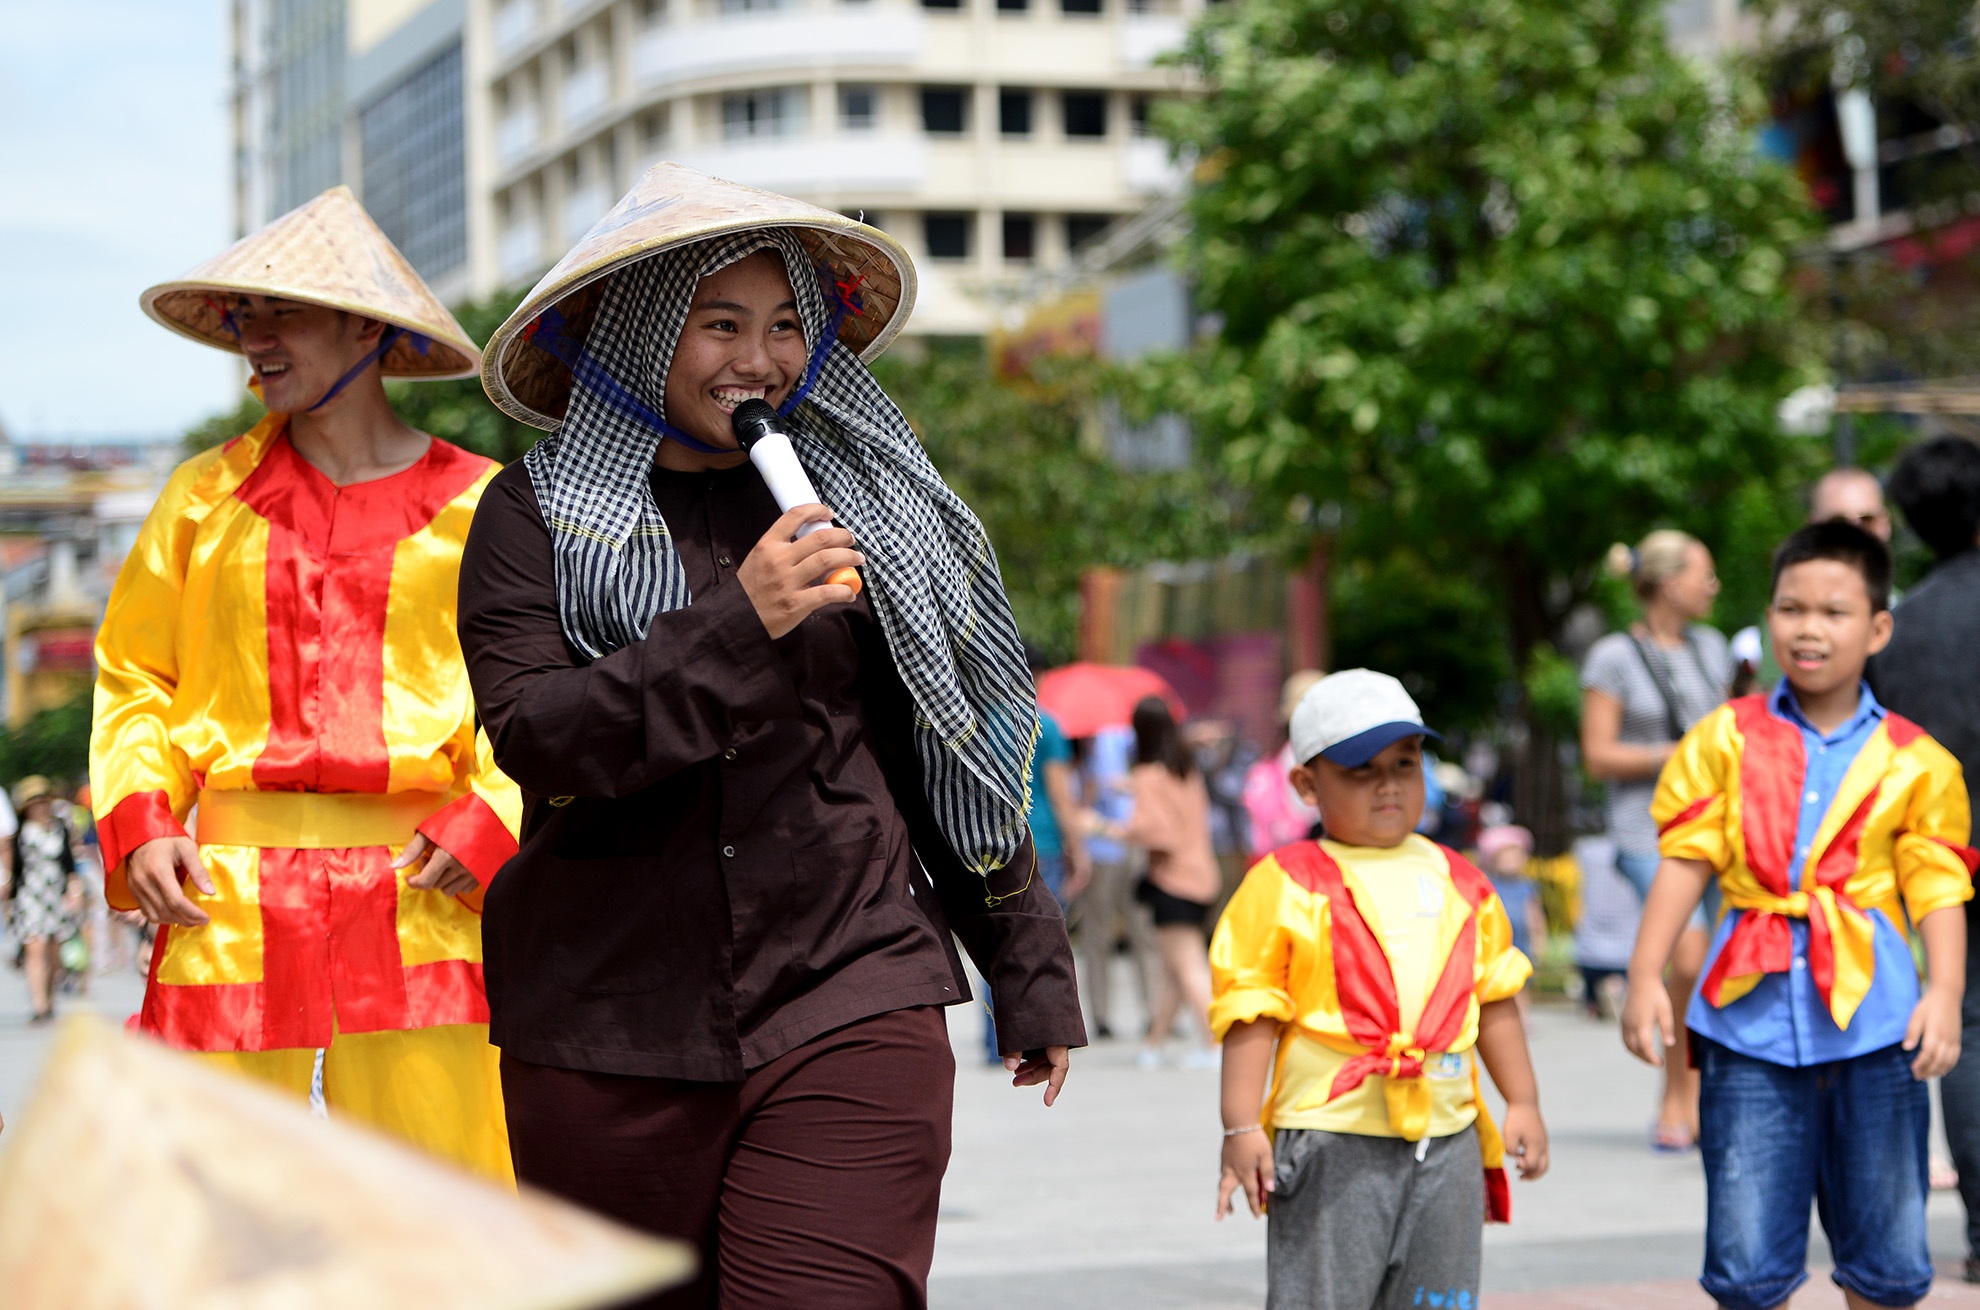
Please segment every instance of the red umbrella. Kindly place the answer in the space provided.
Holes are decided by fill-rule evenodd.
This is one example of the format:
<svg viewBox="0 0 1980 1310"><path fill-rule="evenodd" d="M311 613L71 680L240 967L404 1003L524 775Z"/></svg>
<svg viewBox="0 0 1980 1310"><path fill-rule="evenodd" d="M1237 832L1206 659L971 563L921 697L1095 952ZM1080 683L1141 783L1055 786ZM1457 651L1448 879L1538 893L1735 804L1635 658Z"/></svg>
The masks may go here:
<svg viewBox="0 0 1980 1310"><path fill-rule="evenodd" d="M1179 723L1187 714L1180 697L1163 677L1147 668L1080 662L1051 670L1039 676L1037 687L1040 707L1052 715L1068 738L1086 737L1103 729L1129 726L1134 705L1148 695L1163 698Z"/></svg>

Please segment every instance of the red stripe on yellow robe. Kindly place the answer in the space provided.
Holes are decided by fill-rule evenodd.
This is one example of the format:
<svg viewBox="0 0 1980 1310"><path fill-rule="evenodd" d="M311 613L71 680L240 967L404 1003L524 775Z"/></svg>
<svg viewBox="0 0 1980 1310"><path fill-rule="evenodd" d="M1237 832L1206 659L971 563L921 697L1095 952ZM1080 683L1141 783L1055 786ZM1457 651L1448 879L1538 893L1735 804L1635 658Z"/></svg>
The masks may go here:
<svg viewBox="0 0 1980 1310"><path fill-rule="evenodd" d="M98 642L99 682L91 774L106 811L101 826L111 903L130 905L123 866L130 849L156 837L176 835L200 791L432 795L434 809L419 828L469 867L484 886L514 852L520 796L498 770L477 730L453 624L460 544L494 464L437 440L412 468L375 481L339 488L295 454L278 415L224 448L189 460L169 483L121 574ZM333 1030L376 1031L485 1021L476 895L454 898L411 889L390 865L396 847L290 850L204 845L201 852L218 886L214 898L197 897L213 924L161 930L140 1025L182 1048L249 1051L326 1045Z"/></svg>

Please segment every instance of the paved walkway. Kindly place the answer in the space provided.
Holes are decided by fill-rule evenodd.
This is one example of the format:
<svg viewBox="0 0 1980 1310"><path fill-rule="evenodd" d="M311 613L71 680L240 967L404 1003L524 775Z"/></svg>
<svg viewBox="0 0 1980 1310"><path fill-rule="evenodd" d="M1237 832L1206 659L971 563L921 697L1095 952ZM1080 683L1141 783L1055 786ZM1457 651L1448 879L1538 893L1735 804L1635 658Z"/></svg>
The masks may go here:
<svg viewBox="0 0 1980 1310"><path fill-rule="evenodd" d="M950 1011L959 1059L954 1156L944 1196L931 1293L933 1310L1256 1310L1264 1296L1263 1225L1242 1214L1221 1224L1211 1221L1219 1144L1215 1071L1137 1070L1131 1043L1109 1042L1076 1054L1073 1076L1058 1106L1046 1111L1035 1090L1013 1091L1004 1076L979 1064L980 1009L962 1006ZM1711 1310L1695 1283L1701 1250L1703 1190L1696 1159L1654 1156L1644 1143L1657 1077L1628 1058L1610 1026L1592 1024L1564 1007L1539 1007L1532 1040L1553 1141L1554 1172L1537 1184L1514 1184L1514 1224L1487 1231L1484 1310ZM0 1114L16 1122L47 1049L51 1029L29 1027L21 976L0 968ZM1962 1217L1956 1197L1941 1193L1931 1203L1933 1246L1944 1276L1926 1306L1980 1308L1980 1290L1957 1281ZM137 1007L142 981L126 972L96 979L88 1002L67 1002L119 1022ZM1819 1269L1827 1253L1817 1229L1810 1247L1818 1273L1795 1301L1798 1308L1842 1306L1842 1298Z"/></svg>
<svg viewBox="0 0 1980 1310"><path fill-rule="evenodd" d="M965 1062L958 1079L955 1154L948 1178L931 1291L934 1310L1175 1308L1229 1310L1263 1304L1263 1225L1246 1216L1211 1222L1219 1145L1215 1071L1137 1071L1131 1043L1114 1042L1077 1053L1066 1093L1051 1112L978 1064ZM1701 1262L1704 1198L1697 1157L1654 1156L1646 1141L1659 1075L1627 1056L1612 1025L1597 1024L1564 1006L1540 1006L1535 1010L1532 1044L1552 1139L1553 1171L1537 1184L1513 1183L1514 1223L1487 1231L1483 1310L1710 1310L1695 1281ZM1963 1216L1955 1195L1939 1194L1931 1202L1933 1248L1943 1276L1927 1306L1980 1306L1980 1290L1958 1282ZM1826 1278L1827 1249L1816 1226L1810 1242L1815 1276L1795 1300L1797 1308L1842 1306L1842 1296ZM974 1053L979 1016L970 1008L951 1011L959 1052Z"/></svg>

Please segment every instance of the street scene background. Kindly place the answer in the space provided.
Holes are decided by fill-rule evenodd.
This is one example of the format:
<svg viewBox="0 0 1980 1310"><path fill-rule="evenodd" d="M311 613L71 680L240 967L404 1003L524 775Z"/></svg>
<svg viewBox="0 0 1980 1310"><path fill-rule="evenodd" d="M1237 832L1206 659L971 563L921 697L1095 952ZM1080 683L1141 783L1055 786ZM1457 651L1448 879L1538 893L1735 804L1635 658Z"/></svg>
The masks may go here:
<svg viewBox="0 0 1980 1310"><path fill-rule="evenodd" d="M1584 858L1605 829L1603 783L1581 755L1582 667L1594 642L1639 618L1628 550L1659 528L1691 533L1717 565L1711 624L1728 636L1761 622L1773 547L1808 516L1810 488L1836 467L1883 475L1923 441L1980 438L1980 81L1970 6L1915 0L1635 5L1573 0L99 0L52 6L0 0L0 783L52 778L79 840L88 835L87 751L94 636L112 580L168 472L262 416L236 362L162 332L137 310L137 294L333 185L348 185L479 342L651 163L669 159L865 218L904 243L923 278L915 318L874 372L991 534L1022 631L1052 665L1144 670L1176 699L1213 790L1226 892L1246 866L1242 778L1284 745L1281 685L1295 670L1370 667L1396 674L1440 732L1438 837L1465 846L1489 825L1529 829L1541 920L1530 1028L1556 1166L1486 1238L1488 1308L1695 1306L1705 1211L1697 1153L1652 1153L1659 1076L1624 1053L1600 981L1635 928L1614 871ZM936 1306L1246 1306L1263 1301L1263 1227L1243 1215L1215 1224L1217 1071L1141 1050L1146 1005L1113 943L1112 1036L1077 1054L1065 1101L1049 1113L981 1066L980 1005L950 1012L958 1059L956 1133L931 1290ZM141 997L134 930L105 918L99 899L74 913L75 970L57 1006L124 1021ZM506 463L540 435L498 412L472 379L388 388L410 424ZM0 1115L17 1122L51 1039L33 1024L11 936L0 935ZM1936 1190L1930 1210L1938 1305L1975 1304L1956 1193ZM1900 588L1917 585L1933 556L1899 519L1891 542ZM1818 1231L1803 1304L1836 1304Z"/></svg>

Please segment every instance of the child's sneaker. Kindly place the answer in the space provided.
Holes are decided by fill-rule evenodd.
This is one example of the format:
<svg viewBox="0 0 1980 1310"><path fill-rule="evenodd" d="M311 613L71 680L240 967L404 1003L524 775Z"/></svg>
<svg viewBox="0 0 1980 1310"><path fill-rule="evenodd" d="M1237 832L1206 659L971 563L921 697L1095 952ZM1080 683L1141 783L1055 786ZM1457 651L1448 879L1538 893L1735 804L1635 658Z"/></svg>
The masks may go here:
<svg viewBox="0 0 1980 1310"><path fill-rule="evenodd" d="M1143 1045L1137 1051L1135 1062L1137 1069L1146 1072L1158 1071L1162 1066L1162 1048Z"/></svg>

